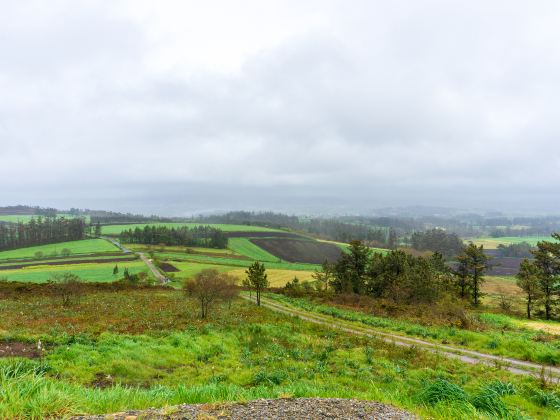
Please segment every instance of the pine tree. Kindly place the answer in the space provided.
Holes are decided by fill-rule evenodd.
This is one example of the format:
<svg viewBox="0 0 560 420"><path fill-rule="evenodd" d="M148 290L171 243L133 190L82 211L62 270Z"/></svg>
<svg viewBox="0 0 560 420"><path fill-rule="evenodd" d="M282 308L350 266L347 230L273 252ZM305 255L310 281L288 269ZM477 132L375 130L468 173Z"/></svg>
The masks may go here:
<svg viewBox="0 0 560 420"><path fill-rule="evenodd" d="M521 263L519 272L517 275L517 284L526 294L526 300L527 318L531 320L531 310L536 300L542 296L542 292L540 288L539 280L542 275L541 270L535 262L526 259Z"/></svg>
<svg viewBox="0 0 560 420"><path fill-rule="evenodd" d="M268 287L269 283L267 277L265 266L257 261L246 270L247 278L247 283L250 288L254 289L256 293L257 305L260 306L261 298L261 294L262 290Z"/></svg>

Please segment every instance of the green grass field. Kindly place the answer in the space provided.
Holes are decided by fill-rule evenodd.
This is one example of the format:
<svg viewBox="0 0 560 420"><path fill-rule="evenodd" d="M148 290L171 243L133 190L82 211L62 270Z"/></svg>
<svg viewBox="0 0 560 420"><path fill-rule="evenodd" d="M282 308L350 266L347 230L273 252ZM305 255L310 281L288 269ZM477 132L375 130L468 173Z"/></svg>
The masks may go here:
<svg viewBox="0 0 560 420"><path fill-rule="evenodd" d="M151 226L164 226L170 228L176 228L184 226L189 228L193 228L199 226L208 226L219 229L225 232L277 232L280 230L257 226L225 224L211 224L189 223L150 223L146 224L136 224L112 225L102 226L102 233L105 235L119 235L122 231L137 228L143 228L148 225Z"/></svg>
<svg viewBox="0 0 560 420"><path fill-rule="evenodd" d="M211 265L213 264L217 266L224 265L239 267L248 267L255 262L253 260L219 257L207 255L188 254L181 254L162 252L155 252L155 255L159 258L163 260L169 259L174 265L176 260L187 262L203 263ZM320 268L321 265L301 263L291 263L282 261L280 262L264 262L265 268L278 269L311 271Z"/></svg>
<svg viewBox="0 0 560 420"><path fill-rule="evenodd" d="M97 261L112 260L116 258L128 259L136 256L132 254L123 254L116 256L112 254L96 254L90 255L88 254L76 255L65 258L49 258L39 259L17 260L0 260L0 267L18 265L24 265L30 266L40 264L44 264L52 262L72 264L76 264L76 261L85 260L92 261Z"/></svg>
<svg viewBox="0 0 560 420"><path fill-rule="evenodd" d="M197 262L173 262L172 264L181 271L174 273L175 278L185 279L194 277L198 273L203 270L208 269L215 269L221 272L226 272L231 271L236 269L238 267L225 265L208 264Z"/></svg>
<svg viewBox="0 0 560 420"><path fill-rule="evenodd" d="M44 357L34 360L0 359L0 418L58 418L81 414L97 414L189 403L211 403L285 397L338 397L379 401L407 409L423 418L443 419L508 418L559 418L555 407L555 394L548 390L540 391L538 379L519 377L494 367L469 365L411 348L402 348L373 338L359 337L258 308L249 302L238 300L231 305L214 305L207 321L198 319L198 304L177 290L130 290L118 293L97 290L86 293L72 308L63 307L58 299L41 290L0 301L3 322L0 337L15 337L34 346L39 338L48 345Z"/></svg>
<svg viewBox="0 0 560 420"><path fill-rule="evenodd" d="M4 270L0 271L0 280L36 283L43 283L48 281L55 275L69 272L76 275L86 282L112 282L122 278L125 267L129 269L130 274L135 274L144 271L148 271L146 265L141 261L129 261L118 263L100 263L78 264L59 266L33 266L15 270ZM115 276L112 275L113 269L116 264L119 266L119 274Z"/></svg>
<svg viewBox="0 0 560 420"><path fill-rule="evenodd" d="M46 257L60 255L61 249L68 249L71 255L113 252L118 252L119 248L107 241L102 239L84 239L86 240L66 242L30 247L0 252L0 261L12 259L29 259L36 258L36 253L41 252L45 258Z"/></svg>
<svg viewBox="0 0 560 420"><path fill-rule="evenodd" d="M228 248L233 251L240 255L246 256L254 260L257 260L263 262L280 262L279 258L274 256L258 246L254 244L247 238L230 238L228 242Z"/></svg>
<svg viewBox="0 0 560 420"><path fill-rule="evenodd" d="M499 244L507 245L514 244L518 244L523 242L527 242L532 246L536 246L539 241L555 241L549 236L527 236L525 237L483 237L467 239L466 238L465 242L472 242L478 245L483 245L487 249L496 249Z"/></svg>

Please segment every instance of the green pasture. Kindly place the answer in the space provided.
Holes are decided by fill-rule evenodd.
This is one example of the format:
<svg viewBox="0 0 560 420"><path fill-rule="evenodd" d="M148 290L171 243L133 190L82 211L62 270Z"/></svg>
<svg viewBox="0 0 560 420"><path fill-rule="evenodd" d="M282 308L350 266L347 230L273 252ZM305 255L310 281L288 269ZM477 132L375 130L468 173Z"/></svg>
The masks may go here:
<svg viewBox="0 0 560 420"><path fill-rule="evenodd" d="M119 256L98 254L91 255L87 254L71 256L67 258L48 258L40 259L18 260L0 260L0 267L15 265L24 265L44 264L54 262L60 263L75 264L76 261L81 260L102 261L107 260L111 260L117 258L139 258L133 254L124 254Z"/></svg>
<svg viewBox="0 0 560 420"><path fill-rule="evenodd" d="M124 268L128 268L130 274L135 274L144 271L149 272L145 264L141 261L126 261L119 263L96 263L78 264L58 266L33 266L15 270L4 270L0 271L0 280L7 281L11 281L37 283L43 283L48 281L55 275L69 272L76 275L85 282L111 282L119 279L123 277ZM116 264L119 268L119 272L115 277L113 274L113 269Z"/></svg>
<svg viewBox="0 0 560 420"><path fill-rule="evenodd" d="M230 238L228 242L228 248L237 253L258 261L265 262L280 262L279 258L273 255L251 242L249 238Z"/></svg>
<svg viewBox="0 0 560 420"><path fill-rule="evenodd" d="M45 245L22 248L0 252L0 261L12 259L28 259L35 258L38 252L42 253L44 257L58 256L63 249L68 249L71 255L116 252L120 251L118 247L107 241L102 239L85 239L85 240L65 242Z"/></svg>
<svg viewBox="0 0 560 420"><path fill-rule="evenodd" d="M215 269L221 272L227 272L238 268L234 266L222 265L209 264L198 262L172 262L173 266L174 266L181 271L174 273L175 278L180 278L185 279L194 277L198 273L206 269Z"/></svg>
<svg viewBox="0 0 560 420"><path fill-rule="evenodd" d="M482 237L467 239L465 239L465 242L472 242L478 245L483 245L487 249L496 249L499 244L507 245L514 244L518 244L523 242L527 242L532 246L536 246L539 241L556 241L549 236L536 236L514 237L508 236L510 237Z"/></svg>
<svg viewBox="0 0 560 420"><path fill-rule="evenodd" d="M192 254L185 254L165 253L155 252L155 255L159 258L165 260L171 260L170 262L175 265L175 260L178 260L188 262L195 262L218 266L221 265L226 265L238 267L248 267L255 262L252 260L231 258ZM275 269L313 271L321 267L316 264L297 263L293 263L282 261L277 258L275 262L263 262L266 268Z"/></svg>
<svg viewBox="0 0 560 420"><path fill-rule="evenodd" d="M113 225L102 226L102 233L105 235L118 235L123 231L131 229L140 228L142 229L146 226L163 226L169 228L175 228L184 227L193 228L199 226L208 226L219 229L225 232L277 232L280 230L257 226L244 225L224 224L212 224L190 223L146 223L142 224L135 224Z"/></svg>

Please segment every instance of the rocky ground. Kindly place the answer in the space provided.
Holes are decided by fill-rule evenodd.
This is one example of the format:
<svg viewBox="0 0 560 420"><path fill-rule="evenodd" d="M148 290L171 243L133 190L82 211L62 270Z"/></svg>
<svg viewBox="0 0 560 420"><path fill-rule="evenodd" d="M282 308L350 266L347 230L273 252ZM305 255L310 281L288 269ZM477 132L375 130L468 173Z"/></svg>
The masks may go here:
<svg viewBox="0 0 560 420"><path fill-rule="evenodd" d="M148 419L195 419L199 420L220 419L276 419L280 420L305 419L400 419L416 419L417 417L410 413L390 406L374 402L342 399L302 398L292 399L259 400L243 403L203 404L174 406L162 409L156 409L137 411L130 411L106 415L73 417L74 420L125 420Z"/></svg>

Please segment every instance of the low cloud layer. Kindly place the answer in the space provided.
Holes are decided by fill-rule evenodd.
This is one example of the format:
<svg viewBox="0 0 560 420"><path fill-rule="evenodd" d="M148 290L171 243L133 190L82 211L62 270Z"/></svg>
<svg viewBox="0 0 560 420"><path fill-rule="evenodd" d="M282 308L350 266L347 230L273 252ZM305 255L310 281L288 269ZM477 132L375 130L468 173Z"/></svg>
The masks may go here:
<svg viewBox="0 0 560 420"><path fill-rule="evenodd" d="M146 213L187 214L198 211L243 208L322 213L366 211L376 207L421 204L555 213L559 190L557 174L560 168L560 123L556 107L560 92L560 5L556 2L511 1L454 3L445 1L382 1L236 2L108 2L0 2L0 174L3 182L0 205L23 203L70 207L106 208Z"/></svg>

